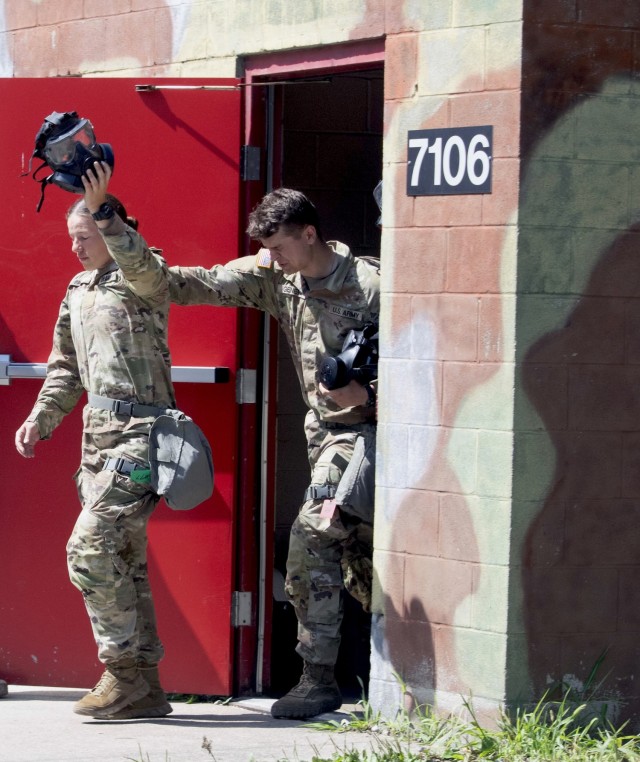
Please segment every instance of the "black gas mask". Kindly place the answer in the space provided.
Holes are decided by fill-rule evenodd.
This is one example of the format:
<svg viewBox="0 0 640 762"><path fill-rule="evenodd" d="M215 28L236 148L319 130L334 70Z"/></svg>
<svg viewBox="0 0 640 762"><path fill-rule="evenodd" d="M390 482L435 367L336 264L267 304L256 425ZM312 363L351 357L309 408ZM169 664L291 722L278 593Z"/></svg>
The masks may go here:
<svg viewBox="0 0 640 762"><path fill-rule="evenodd" d="M355 380L362 385L365 386L377 377L378 355L378 327L368 322L361 330L353 330L349 331L344 341L341 353L335 357L328 357L322 362L319 372L320 380L327 389L334 389L346 386L351 380Z"/></svg>
<svg viewBox="0 0 640 762"><path fill-rule="evenodd" d="M38 213L43 203L46 184L52 183L70 192L84 193L81 177L98 161L106 161L113 169L114 163L114 154L110 144L96 142L92 124L89 120L78 116L77 111L63 113L55 112L46 117L35 138L35 148L30 161L29 171L34 157L40 158L44 163L34 171L33 178L41 182L41 197L37 207ZM40 180L35 176L46 166L53 170L52 174Z"/></svg>

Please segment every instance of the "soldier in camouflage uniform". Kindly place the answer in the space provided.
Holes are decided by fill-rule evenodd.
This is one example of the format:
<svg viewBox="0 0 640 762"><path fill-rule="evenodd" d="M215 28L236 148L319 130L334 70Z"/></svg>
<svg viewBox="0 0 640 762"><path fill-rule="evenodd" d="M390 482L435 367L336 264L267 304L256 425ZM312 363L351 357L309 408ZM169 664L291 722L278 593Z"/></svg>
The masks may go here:
<svg viewBox="0 0 640 762"><path fill-rule="evenodd" d="M111 169L105 163L83 177L86 195L70 208L67 221L73 249L85 270L72 279L61 305L45 381L30 415L16 434L16 449L26 457L33 457L36 441L48 439L66 414L74 408L84 391L88 391L88 404L84 407L81 465L74 477L82 508L67 547L69 578L82 593L105 672L96 687L73 706L78 714L111 719L167 715L172 709L160 685L157 666L164 653L157 631L146 561L147 523L159 499L149 488L148 440L151 423L161 410L176 407L166 338L169 300L166 280L156 275L162 264L156 253L148 254L154 267L137 257L115 260L105 242L112 226L122 238L135 234L129 225L138 226L114 197L106 194ZM100 210L97 223L91 216Z"/></svg>
<svg viewBox="0 0 640 762"><path fill-rule="evenodd" d="M312 478L291 531L285 590L298 615L298 652L305 663L300 683L272 706L272 715L284 718L306 718L339 708L342 701L334 676L343 613L342 590L344 586L366 606L370 605L373 501L353 512L348 502L336 506L334 496L359 439L366 439L370 449L375 437L376 382L366 387L353 380L346 386L330 392L318 382L318 369L324 357L339 355L347 332L379 321L379 270L376 262L354 257L346 245L323 240L316 209L302 193L283 188L267 195L250 216L248 234L264 245L256 257L241 258L208 270L200 267L169 267L171 300L181 304L257 307L276 318L287 339L308 410L305 427ZM141 257L147 247L143 239L129 238L131 244Z"/></svg>

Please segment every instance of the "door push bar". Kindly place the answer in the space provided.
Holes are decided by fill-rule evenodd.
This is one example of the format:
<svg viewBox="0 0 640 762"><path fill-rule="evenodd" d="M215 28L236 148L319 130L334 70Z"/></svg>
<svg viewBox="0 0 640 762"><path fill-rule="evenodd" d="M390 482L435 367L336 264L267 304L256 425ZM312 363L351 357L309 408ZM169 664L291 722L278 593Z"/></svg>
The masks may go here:
<svg viewBox="0 0 640 762"><path fill-rule="evenodd" d="M174 366L171 375L173 382L192 383L228 383L230 379L230 369L225 367ZM47 365L43 363L11 363L11 355L0 354L0 385L9 386L13 378L42 378L46 376Z"/></svg>

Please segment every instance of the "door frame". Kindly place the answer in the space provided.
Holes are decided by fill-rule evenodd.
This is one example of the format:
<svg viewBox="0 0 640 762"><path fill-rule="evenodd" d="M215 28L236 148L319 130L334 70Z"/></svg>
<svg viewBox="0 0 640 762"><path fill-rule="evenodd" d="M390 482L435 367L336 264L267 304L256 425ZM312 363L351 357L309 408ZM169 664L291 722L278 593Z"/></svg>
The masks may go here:
<svg viewBox="0 0 640 762"><path fill-rule="evenodd" d="M250 413L260 449L250 462L254 473L259 473L259 487L252 494L257 515L250 512L248 503L240 501L244 509L239 528L238 565L240 579L246 584L253 582L252 592L255 627L240 629L236 643L236 684L239 691L260 694L269 689L273 591L273 532L275 513L276 440L275 435L277 342L273 340L277 331L277 322L261 314L261 325L259 330L254 320L253 335L258 329L262 336L261 369L258 379L257 404ZM385 42L384 37L314 48L247 56L244 61L244 145L261 147L261 181L245 184L244 199L245 217L265 193L281 183L281 161L283 148L274 85L313 76L379 67L384 64Z"/></svg>

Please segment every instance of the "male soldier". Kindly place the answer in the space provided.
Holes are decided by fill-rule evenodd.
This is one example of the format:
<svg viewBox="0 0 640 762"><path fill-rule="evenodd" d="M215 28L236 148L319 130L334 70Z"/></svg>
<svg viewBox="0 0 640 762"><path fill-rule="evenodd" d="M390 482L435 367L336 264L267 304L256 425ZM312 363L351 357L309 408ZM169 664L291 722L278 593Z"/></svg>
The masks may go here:
<svg viewBox="0 0 640 762"><path fill-rule="evenodd" d="M334 498L342 476L352 457L357 440L371 441L375 432L376 381L365 385L353 380L341 388L330 390L318 382L318 369L324 358L338 356L348 331L361 329L367 324L379 324L379 271L377 263L353 256L345 244L324 240L315 206L299 191L282 188L266 195L249 217L248 234L264 246L257 255L237 259L209 270L199 267L171 267L168 272L171 300L177 303L256 307L276 318L288 341L308 411L304 422L312 478L291 531L285 588L298 616L298 652L305 664L299 684L272 706L273 717L306 719L341 707L342 698L333 673L340 642L343 577L349 591L368 607L370 599L373 505L360 506L355 516L347 503L337 506ZM147 246L143 240L130 237L130 246Z"/></svg>
<svg viewBox="0 0 640 762"><path fill-rule="evenodd" d="M264 246L256 257L245 257L207 271L201 268L172 268L171 300L184 304L202 303L260 308L276 318L287 339L308 409L305 424L312 480L291 530L285 587L298 619L298 652L304 663L301 682L272 706L273 717L303 719L338 709L343 701L333 674L341 636L343 564L350 591L368 605L370 592L371 532L364 560L354 534L365 535L360 524L373 525L373 503L356 516L348 514L348 504L337 507L333 499L342 476L351 459L358 437L375 432L376 382L365 386L352 379L346 386L330 391L318 381L318 368L325 357L339 355L347 332L370 323L377 325L379 318L379 265L354 257L344 244L324 240L315 206L299 191L282 188L267 195L249 216L248 234ZM343 561L346 547L348 560Z"/></svg>

